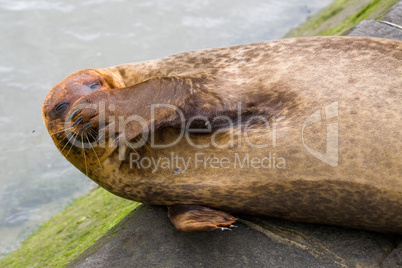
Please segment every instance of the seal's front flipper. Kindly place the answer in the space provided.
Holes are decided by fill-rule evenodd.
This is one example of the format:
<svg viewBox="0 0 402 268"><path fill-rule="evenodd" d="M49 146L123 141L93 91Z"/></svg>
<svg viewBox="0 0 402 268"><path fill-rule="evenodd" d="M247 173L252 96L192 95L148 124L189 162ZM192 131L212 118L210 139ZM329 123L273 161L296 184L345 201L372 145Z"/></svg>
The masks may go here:
<svg viewBox="0 0 402 268"><path fill-rule="evenodd" d="M196 232L214 230L220 229L221 230L226 230L230 227L234 227L232 224L238 219L224 212L197 205L173 205L168 207L168 216L175 228L181 231L188 232Z"/></svg>

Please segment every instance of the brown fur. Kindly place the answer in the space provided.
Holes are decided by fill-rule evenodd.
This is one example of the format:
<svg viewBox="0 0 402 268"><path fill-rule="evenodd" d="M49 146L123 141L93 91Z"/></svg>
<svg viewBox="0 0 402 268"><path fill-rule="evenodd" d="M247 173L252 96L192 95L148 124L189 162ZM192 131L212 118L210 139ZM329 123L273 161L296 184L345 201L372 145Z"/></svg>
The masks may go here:
<svg viewBox="0 0 402 268"><path fill-rule="evenodd" d="M402 233L402 219L401 144L400 131L402 127L400 102L402 81L402 42L372 38L342 37L311 37L307 38L289 39L183 53L152 61L120 65L104 69L81 71L68 77L54 87L45 99L43 110L45 123L57 146L70 162L104 188L117 195L145 203L161 205L201 205L228 211L273 216L292 220L340 225L383 232ZM123 116L140 115L150 124L149 105L157 103L171 104L181 108L187 120L195 115L202 115L211 120L212 128L223 130L227 125L212 120L216 115L224 115L237 119L237 102L242 102L243 121L215 136L217 141L223 143L233 134L236 142L225 147L196 149L184 139L172 148L160 149L144 146L134 151L123 144L118 147L98 147L85 149L69 146L63 130L81 116L84 120L72 129L78 133L85 123L92 122L93 129L97 131L97 110L80 109L70 122L66 118L81 105L94 104L102 101L115 105L116 109L106 111L107 115ZM169 157L172 152L184 158L193 157L199 151L206 157L234 158L236 154L260 158L271 153L286 159L286 168L197 168L193 166L183 172L174 172L178 166L156 170L130 168L128 157L130 152L136 152L143 158ZM303 146L301 136L302 123L316 111L335 101L338 101L338 116L324 124L317 124L306 130L304 136L305 143L316 145L318 151L325 152L325 132L327 123L337 122L339 137L339 165L333 168L312 156ZM277 125L277 145L261 149L248 147L242 131L248 131L248 139L256 144L267 137L259 132L263 127L257 123L247 130L243 129L246 118L259 114ZM179 117L170 109L160 109L156 115L156 141L162 144L178 137ZM131 122L124 133L117 133L121 139L134 140L144 131L141 125ZM103 81L97 91L92 93L78 83L94 79ZM211 141L211 135L193 133L190 137L193 143L201 145ZM59 115L54 108L63 100L69 103L68 109ZM110 120L108 128L118 132L120 121ZM117 141L115 136L105 140L107 145ZM125 161L119 160L119 153L127 156ZM203 125L203 122L194 122L194 126Z"/></svg>

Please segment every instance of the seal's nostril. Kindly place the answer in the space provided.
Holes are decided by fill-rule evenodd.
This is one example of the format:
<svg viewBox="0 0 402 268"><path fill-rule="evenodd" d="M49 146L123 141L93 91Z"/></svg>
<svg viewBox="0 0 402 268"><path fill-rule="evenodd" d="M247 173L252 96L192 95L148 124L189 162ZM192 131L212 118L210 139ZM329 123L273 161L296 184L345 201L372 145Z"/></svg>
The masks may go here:
<svg viewBox="0 0 402 268"><path fill-rule="evenodd" d="M72 127L73 127L82 122L83 120L83 116L79 116L81 117L78 117L76 121L73 123Z"/></svg>
<svg viewBox="0 0 402 268"><path fill-rule="evenodd" d="M68 116L67 121L69 121L77 114L79 110L78 109L74 111L73 111L69 117Z"/></svg>
<svg viewBox="0 0 402 268"><path fill-rule="evenodd" d="M92 124L92 122L89 122L85 124L81 129L81 131L84 131L89 128Z"/></svg>

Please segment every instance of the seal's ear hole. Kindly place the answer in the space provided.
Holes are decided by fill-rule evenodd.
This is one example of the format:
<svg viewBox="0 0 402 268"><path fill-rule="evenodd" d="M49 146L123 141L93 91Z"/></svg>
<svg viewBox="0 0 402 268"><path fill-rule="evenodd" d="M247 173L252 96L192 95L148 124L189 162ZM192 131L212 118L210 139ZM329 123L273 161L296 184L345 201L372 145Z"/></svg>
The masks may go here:
<svg viewBox="0 0 402 268"><path fill-rule="evenodd" d="M61 115L66 111L69 106L69 102L63 101L58 103L54 106L54 110L56 114L56 115L60 116Z"/></svg>

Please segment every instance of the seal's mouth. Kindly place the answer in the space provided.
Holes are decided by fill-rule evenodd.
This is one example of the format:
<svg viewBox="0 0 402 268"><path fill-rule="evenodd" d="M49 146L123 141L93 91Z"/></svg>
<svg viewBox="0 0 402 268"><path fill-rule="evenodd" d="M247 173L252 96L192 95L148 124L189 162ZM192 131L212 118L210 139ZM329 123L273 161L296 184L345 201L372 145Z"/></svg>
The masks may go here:
<svg viewBox="0 0 402 268"><path fill-rule="evenodd" d="M97 128L93 128L88 126L89 125L84 125L82 128L77 131L75 130L66 129L66 131L65 132L69 142L70 143L75 146L83 148L92 148L96 146L101 138L101 134L100 136Z"/></svg>

